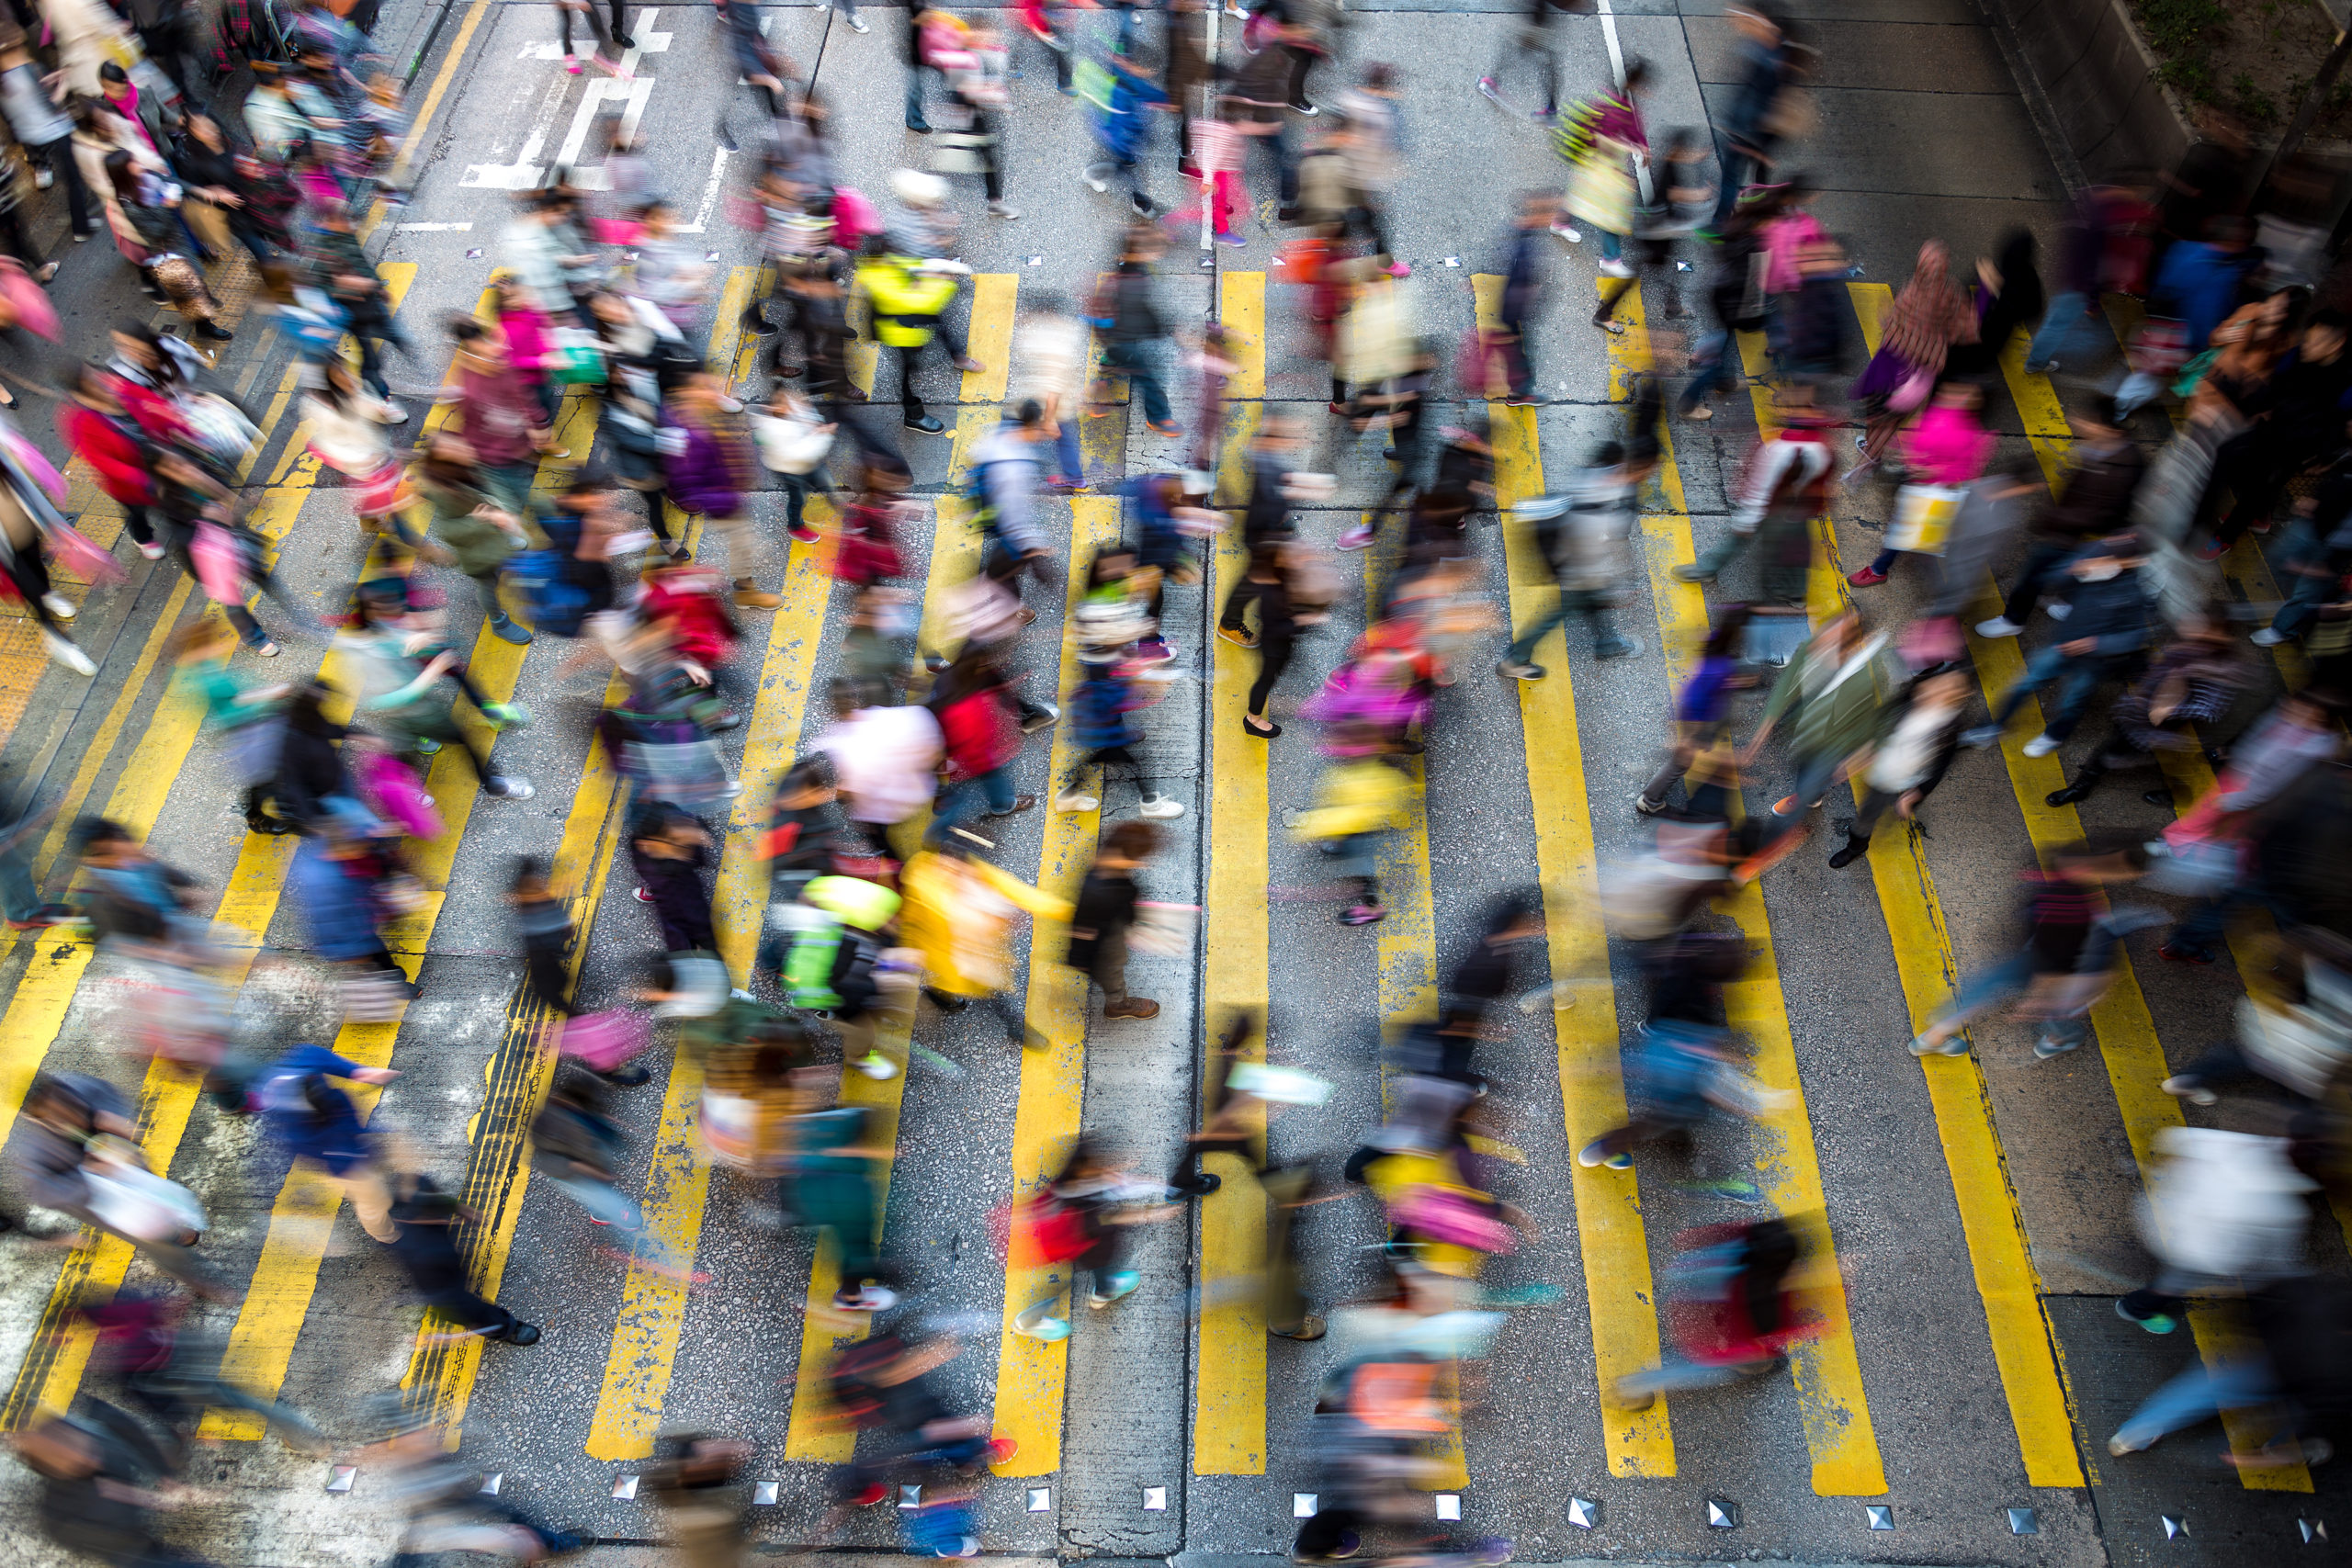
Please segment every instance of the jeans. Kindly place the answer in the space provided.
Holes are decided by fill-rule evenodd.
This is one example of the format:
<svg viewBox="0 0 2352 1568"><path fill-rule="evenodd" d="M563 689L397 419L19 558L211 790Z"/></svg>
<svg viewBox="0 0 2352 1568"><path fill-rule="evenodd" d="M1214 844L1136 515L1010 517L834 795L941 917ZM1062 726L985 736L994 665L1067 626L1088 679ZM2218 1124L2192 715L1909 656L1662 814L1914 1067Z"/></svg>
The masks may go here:
<svg viewBox="0 0 2352 1568"><path fill-rule="evenodd" d="M797 528L802 526L806 497L812 491L821 495L831 495L830 487L826 485L821 470L812 470L807 474L777 474L786 497L787 528Z"/></svg>
<svg viewBox="0 0 2352 1568"><path fill-rule="evenodd" d="M563 1177L543 1171L539 1174L555 1184L582 1207L594 1221L612 1226L617 1232L633 1235L643 1228L643 1219L637 1202L609 1181L588 1177Z"/></svg>
<svg viewBox="0 0 2352 1568"><path fill-rule="evenodd" d="M1961 1024L1969 1022L2024 992L2031 983L2034 972L2032 953L2022 950L1963 978L1951 1001L1934 1021L1939 1024Z"/></svg>
<svg viewBox="0 0 2352 1568"><path fill-rule="evenodd" d="M2031 694L2055 681L2058 688L2055 705L2046 716L2045 732L2052 740L2064 741L2081 718L2102 677L2105 661L2096 656L2077 657L2066 655L2057 644L2034 652L2020 681L2007 693L1991 718L1994 725L2004 728Z"/></svg>
<svg viewBox="0 0 2352 1568"><path fill-rule="evenodd" d="M1738 366L1732 347L1732 335L1728 328L1718 328L1704 334L1694 353L1691 364L1695 373L1679 399L1679 412L1685 415L1699 406L1711 392L1736 385Z"/></svg>
<svg viewBox="0 0 2352 1568"><path fill-rule="evenodd" d="M67 137L31 150L35 157L45 162L54 172L55 183L62 186L66 193L73 233L94 233L100 224L99 217L94 212L90 196L73 154L71 140Z"/></svg>
<svg viewBox="0 0 2352 1568"><path fill-rule="evenodd" d="M1057 477L1074 485L1083 484L1085 480L1084 460L1080 450L1078 425L1075 416L1059 420L1056 440Z"/></svg>
<svg viewBox="0 0 2352 1568"><path fill-rule="evenodd" d="M2268 1403L2278 1392L2266 1361L2230 1361L2211 1370L2200 1358L2143 1401L2114 1434L2115 1439L2129 1450L2144 1450L2167 1435L2197 1424L2224 1410L2243 1409Z"/></svg>
<svg viewBox="0 0 2352 1568"><path fill-rule="evenodd" d="M2298 570L2288 600L2275 616L2270 628L2281 637L2297 637L2302 635L2316 617L2320 606L2333 601L2340 575ZM2325 549L2310 520L2299 517L2290 533L2289 558L2297 567L2324 567Z"/></svg>
<svg viewBox="0 0 2352 1568"><path fill-rule="evenodd" d="M2042 322L2029 344L2025 358L2028 371L2041 372L2071 350L2080 327L2089 315L2092 303L2088 296L2078 292L2062 292L2051 298Z"/></svg>
<svg viewBox="0 0 2352 1568"><path fill-rule="evenodd" d="M1727 134L1719 130L1715 137L1719 171L1719 191L1713 220L1716 225L1722 224L1729 216L1750 175L1761 172L1761 165L1748 153L1735 150Z"/></svg>
<svg viewBox="0 0 2352 1568"><path fill-rule="evenodd" d="M1012 811L1017 798L1012 765L1006 764L953 785L944 795L926 837L926 842L939 843L949 831L975 818L984 807L989 815L1001 815Z"/></svg>
<svg viewBox="0 0 2352 1568"><path fill-rule="evenodd" d="M1622 237L1612 232L1597 229L1592 230L1597 238L1601 256L1608 261L1616 261L1622 258Z"/></svg>
<svg viewBox="0 0 2352 1568"><path fill-rule="evenodd" d="M1582 613L1590 624L1597 655L1605 656L1626 643L1615 631L1611 618L1609 599L1605 592L1561 587L1555 604L1531 619L1510 645L1506 657L1510 663L1532 663L1535 647L1555 627L1563 626L1572 614Z"/></svg>
<svg viewBox="0 0 2352 1568"><path fill-rule="evenodd" d="M1172 422L1170 404L1157 367L1153 342L1146 341L1108 344L1103 350L1102 362L1105 369L1122 373L1128 378L1133 392L1141 398L1147 423L1162 426Z"/></svg>
<svg viewBox="0 0 2352 1568"><path fill-rule="evenodd" d="M1752 1362L1698 1362L1669 1354L1661 1365L1621 1379L1617 1386L1620 1393L1630 1396L1717 1387L1768 1373L1779 1365L1777 1359Z"/></svg>

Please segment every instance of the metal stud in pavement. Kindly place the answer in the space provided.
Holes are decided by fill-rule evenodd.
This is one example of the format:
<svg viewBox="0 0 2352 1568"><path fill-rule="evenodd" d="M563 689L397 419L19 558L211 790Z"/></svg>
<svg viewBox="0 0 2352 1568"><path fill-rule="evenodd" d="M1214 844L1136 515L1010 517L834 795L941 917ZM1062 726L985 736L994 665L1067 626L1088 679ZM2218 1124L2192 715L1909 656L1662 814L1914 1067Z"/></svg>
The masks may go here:
<svg viewBox="0 0 2352 1568"><path fill-rule="evenodd" d="M492 1472L484 1480L478 1492L479 1495L494 1497L500 1495L503 1489L503 1472Z"/></svg>
<svg viewBox="0 0 2352 1568"><path fill-rule="evenodd" d="M2030 1507L2012 1507L2007 1510L2008 1524L2013 1535L2019 1536L2040 1534L2036 1510Z"/></svg>
<svg viewBox="0 0 2352 1568"><path fill-rule="evenodd" d="M1710 1529L1730 1529L1738 1528L1740 1521L1739 1506L1727 1500L1711 1497L1706 1500L1706 1522Z"/></svg>
<svg viewBox="0 0 2352 1568"><path fill-rule="evenodd" d="M1442 1521L1459 1521L1461 1517L1461 1499L1459 1495L1441 1494L1434 1496L1435 1517Z"/></svg>
<svg viewBox="0 0 2352 1568"><path fill-rule="evenodd" d="M1567 1522L1573 1527L1588 1530L1597 1529L1600 1525L1601 1505L1598 1500L1573 1495L1569 1501L1566 1513Z"/></svg>
<svg viewBox="0 0 2352 1568"><path fill-rule="evenodd" d="M922 1487L919 1484L903 1484L899 1487L898 1507L901 1509L912 1509L921 1507Z"/></svg>
<svg viewBox="0 0 2352 1568"><path fill-rule="evenodd" d="M1317 1494L1293 1494L1293 1517L1298 1518L1312 1518L1317 1513L1318 1498Z"/></svg>
<svg viewBox="0 0 2352 1568"><path fill-rule="evenodd" d="M337 1465L332 1467L330 1479L326 1486L328 1493L346 1494L352 1491L356 1482L357 1467L350 1465Z"/></svg>
<svg viewBox="0 0 2352 1568"><path fill-rule="evenodd" d="M1029 1488L1026 1494L1026 1510L1031 1513L1042 1513L1049 1511L1052 1506L1050 1488Z"/></svg>
<svg viewBox="0 0 2352 1568"><path fill-rule="evenodd" d="M2305 1544L2328 1541L2328 1537L2324 1521L2299 1517L2297 1523L2301 1538Z"/></svg>
<svg viewBox="0 0 2352 1568"><path fill-rule="evenodd" d="M612 1486L611 1496L616 1500L634 1500L637 1495L640 1477L632 1474L618 1477Z"/></svg>
<svg viewBox="0 0 2352 1568"><path fill-rule="evenodd" d="M1141 1506L1144 1511L1165 1512L1168 1506L1167 1488L1163 1486L1143 1487Z"/></svg>
<svg viewBox="0 0 2352 1568"><path fill-rule="evenodd" d="M2167 1540L2188 1538L2189 1532L2185 1517L2159 1516Z"/></svg>
<svg viewBox="0 0 2352 1568"><path fill-rule="evenodd" d="M756 1483L753 1499L754 1506L775 1506L779 1502L780 1482L776 1480L763 1480Z"/></svg>
<svg viewBox="0 0 2352 1568"><path fill-rule="evenodd" d="M1872 1531L1892 1531L1895 1529L1891 1506L1865 1505L1867 1529Z"/></svg>

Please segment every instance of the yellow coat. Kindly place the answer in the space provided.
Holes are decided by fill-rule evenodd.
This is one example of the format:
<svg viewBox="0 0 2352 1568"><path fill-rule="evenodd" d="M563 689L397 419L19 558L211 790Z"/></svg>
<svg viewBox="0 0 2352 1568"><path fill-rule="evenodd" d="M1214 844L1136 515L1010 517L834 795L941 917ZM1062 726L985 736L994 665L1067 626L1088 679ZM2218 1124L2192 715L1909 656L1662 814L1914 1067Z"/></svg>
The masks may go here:
<svg viewBox="0 0 2352 1568"><path fill-rule="evenodd" d="M1405 773L1385 762L1366 758L1337 762L1327 768L1318 783L1317 804L1302 815L1294 829L1294 836L1301 841L1326 840L1402 827L1408 821L1415 793Z"/></svg>
<svg viewBox="0 0 2352 1568"><path fill-rule="evenodd" d="M930 985L952 995L978 996L1005 991L1012 983L1010 932L1016 915L1023 909L1036 919L1067 921L1074 911L1070 902L1038 889L984 862L940 854L925 850L906 862L899 877L904 903L899 913L900 940L922 953Z"/></svg>

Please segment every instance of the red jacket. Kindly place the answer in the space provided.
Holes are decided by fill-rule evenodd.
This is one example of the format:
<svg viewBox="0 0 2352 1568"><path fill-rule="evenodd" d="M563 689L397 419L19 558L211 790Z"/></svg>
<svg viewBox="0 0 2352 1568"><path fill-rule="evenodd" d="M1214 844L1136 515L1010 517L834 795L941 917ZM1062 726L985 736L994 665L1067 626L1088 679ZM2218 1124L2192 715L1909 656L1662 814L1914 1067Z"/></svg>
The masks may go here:
<svg viewBox="0 0 2352 1568"><path fill-rule="evenodd" d="M719 581L716 573L697 573L684 582L673 582L671 573L644 587L639 604L647 619L667 623L678 652L684 657L712 669L725 660L733 649L737 628L715 590Z"/></svg>
<svg viewBox="0 0 2352 1568"><path fill-rule="evenodd" d="M152 505L155 499L148 468L148 456L143 446L115 420L74 401L62 404L58 421L62 436L92 468L102 491L123 506Z"/></svg>
<svg viewBox="0 0 2352 1568"><path fill-rule="evenodd" d="M1021 750L1022 732L997 688L972 694L951 704L938 714L951 778L959 781L974 778L1010 762Z"/></svg>

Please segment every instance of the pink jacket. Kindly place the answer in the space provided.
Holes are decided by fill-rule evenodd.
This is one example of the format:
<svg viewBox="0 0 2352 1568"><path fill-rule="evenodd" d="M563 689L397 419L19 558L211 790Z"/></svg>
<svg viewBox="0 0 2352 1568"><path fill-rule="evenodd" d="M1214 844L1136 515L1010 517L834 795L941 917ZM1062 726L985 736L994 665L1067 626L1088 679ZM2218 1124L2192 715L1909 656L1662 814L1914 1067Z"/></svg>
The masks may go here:
<svg viewBox="0 0 2352 1568"><path fill-rule="evenodd" d="M511 362L527 385L535 385L544 381L551 347L545 317L533 308L501 308L498 321L507 339Z"/></svg>
<svg viewBox="0 0 2352 1568"><path fill-rule="evenodd" d="M1777 218L1764 226L1762 240L1768 257L1766 289L1771 293L1793 292L1801 288L1800 254L1804 247L1826 236L1818 222L1809 212L1800 209Z"/></svg>
<svg viewBox="0 0 2352 1568"><path fill-rule="evenodd" d="M1973 410L1932 405L1904 436L1904 456L1922 482L1948 486L1965 485L1982 475L1996 447L1996 437L1981 426Z"/></svg>

